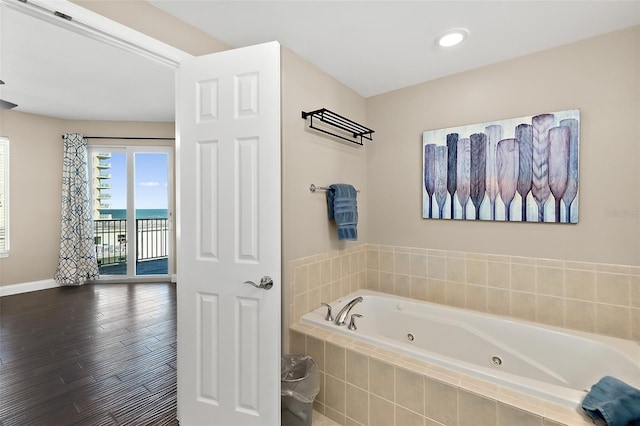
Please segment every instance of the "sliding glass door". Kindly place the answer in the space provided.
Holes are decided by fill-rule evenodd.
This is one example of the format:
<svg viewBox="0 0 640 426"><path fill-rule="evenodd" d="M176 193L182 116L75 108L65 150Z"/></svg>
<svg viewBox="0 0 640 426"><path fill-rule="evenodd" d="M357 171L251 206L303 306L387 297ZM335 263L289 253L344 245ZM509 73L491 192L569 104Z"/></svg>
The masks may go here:
<svg viewBox="0 0 640 426"><path fill-rule="evenodd" d="M172 172L173 166L172 151L171 147L154 147L140 146L118 147L90 146L95 242L96 253L101 277L117 276L126 277L151 276L167 276L172 273L173 257L173 177Z"/></svg>

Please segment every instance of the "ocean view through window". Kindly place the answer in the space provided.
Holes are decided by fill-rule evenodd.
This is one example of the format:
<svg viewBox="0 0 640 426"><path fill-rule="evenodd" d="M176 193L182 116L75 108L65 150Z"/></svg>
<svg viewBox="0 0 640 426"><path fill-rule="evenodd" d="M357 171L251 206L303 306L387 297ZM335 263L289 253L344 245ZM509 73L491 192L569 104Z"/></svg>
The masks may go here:
<svg viewBox="0 0 640 426"><path fill-rule="evenodd" d="M101 276L116 276L131 277L145 275L168 275L170 271L170 261L172 250L173 234L171 222L172 218L169 200L172 199L170 180L171 148L157 147L136 147L93 147L92 152L93 165L94 233L96 252Z"/></svg>

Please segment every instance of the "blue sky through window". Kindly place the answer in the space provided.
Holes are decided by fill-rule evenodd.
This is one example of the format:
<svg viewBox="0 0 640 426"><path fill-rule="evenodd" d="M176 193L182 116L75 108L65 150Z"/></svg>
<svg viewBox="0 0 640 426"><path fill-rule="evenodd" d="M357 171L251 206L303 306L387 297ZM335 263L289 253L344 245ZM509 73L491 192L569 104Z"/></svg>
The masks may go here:
<svg viewBox="0 0 640 426"><path fill-rule="evenodd" d="M135 153L135 196L137 209L166 209L168 204L167 186L168 182L167 163L167 153ZM112 176L109 182L112 186L110 192L112 196L110 203L112 209L125 209L127 196L126 154L114 152L110 160L111 166L110 172Z"/></svg>

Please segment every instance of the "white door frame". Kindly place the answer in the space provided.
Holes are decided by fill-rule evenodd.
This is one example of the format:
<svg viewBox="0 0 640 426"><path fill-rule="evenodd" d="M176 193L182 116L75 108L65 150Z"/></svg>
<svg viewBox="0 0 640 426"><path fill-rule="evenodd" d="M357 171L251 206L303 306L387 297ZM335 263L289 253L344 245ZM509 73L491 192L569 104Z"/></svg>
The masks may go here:
<svg viewBox="0 0 640 426"><path fill-rule="evenodd" d="M120 145L90 144L88 146L90 159L95 152L103 152L122 153L126 154L126 169L127 179L126 183L127 203L127 234L136 240L132 250L127 250L127 270L126 275L114 275L101 277L101 282L115 281L120 283L124 280L128 282L154 282L165 279L165 275L136 275L137 239L135 228L135 153L162 153L167 154L167 200L169 237L167 250L168 254L168 267L167 276L171 278L171 282L176 282L174 271L176 239L175 224L175 206L176 194L174 186L174 171L175 167L174 148L170 146L147 145ZM89 172L93 174L93 168ZM93 176L89 177L93 182Z"/></svg>

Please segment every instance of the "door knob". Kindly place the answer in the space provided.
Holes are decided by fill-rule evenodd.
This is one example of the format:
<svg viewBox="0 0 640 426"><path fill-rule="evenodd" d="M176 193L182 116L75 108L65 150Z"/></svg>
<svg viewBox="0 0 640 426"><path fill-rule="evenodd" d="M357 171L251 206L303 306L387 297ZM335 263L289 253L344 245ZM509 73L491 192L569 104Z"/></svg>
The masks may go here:
<svg viewBox="0 0 640 426"><path fill-rule="evenodd" d="M244 284L249 284L257 288L259 288L267 290L271 289L273 286L273 281L269 276L265 276L261 278L260 283L259 285L252 281L245 281Z"/></svg>

